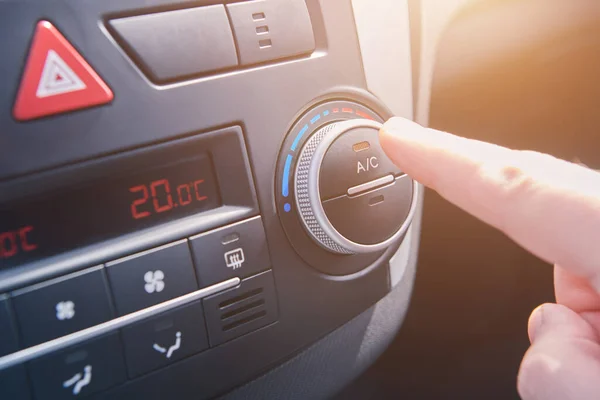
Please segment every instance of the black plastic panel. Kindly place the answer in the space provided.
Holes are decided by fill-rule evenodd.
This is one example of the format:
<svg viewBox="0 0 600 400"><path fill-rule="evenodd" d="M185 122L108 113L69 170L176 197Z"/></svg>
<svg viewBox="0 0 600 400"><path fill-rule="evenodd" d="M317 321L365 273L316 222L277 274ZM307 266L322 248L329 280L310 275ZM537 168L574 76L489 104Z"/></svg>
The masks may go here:
<svg viewBox="0 0 600 400"><path fill-rule="evenodd" d="M273 323L277 320L277 299L272 272L268 271L253 277L246 279L236 288L209 297L203 300L209 337L211 346L216 346Z"/></svg>
<svg viewBox="0 0 600 400"><path fill-rule="evenodd" d="M116 308L118 314L123 315L184 295L198 289L191 254L186 239L178 242L120 259L106 264L106 270L111 286Z"/></svg>
<svg viewBox="0 0 600 400"><path fill-rule="evenodd" d="M249 220L201 234L190 238L189 243L195 261L198 280L201 286L207 286L235 277L248 277L270 268L271 263L262 220L258 217Z"/></svg>
<svg viewBox="0 0 600 400"><path fill-rule="evenodd" d="M114 19L109 21L108 25L115 33L134 60L138 60L144 70L148 72L152 80L160 82L171 81L218 70L238 66L238 60L234 40L224 5L215 5L206 7L201 7Z"/></svg>
<svg viewBox="0 0 600 400"><path fill-rule="evenodd" d="M9 303L8 296L0 296L0 332L3 332L2 341L0 344L0 357L18 350L18 342L16 326L11 310L11 307Z"/></svg>
<svg viewBox="0 0 600 400"><path fill-rule="evenodd" d="M3 205L4 212L0 211L0 267L20 265L91 244L205 212L221 206L221 198L209 154L192 154L188 160L181 151L172 159L162 157L161 153L151 152L140 157L146 157L151 165L146 168L140 166L131 171L124 170L96 179L90 179L72 187L61 189L32 198L25 198ZM77 174L84 178L85 174L83 165Z"/></svg>
<svg viewBox="0 0 600 400"><path fill-rule="evenodd" d="M243 65L248 65L301 55L307 55L315 49L315 43L312 25L304 0L286 0L284 4L279 0L255 0L235 3L227 5L227 9L238 46L240 62Z"/></svg>
<svg viewBox="0 0 600 400"><path fill-rule="evenodd" d="M405 175L389 185L360 195L356 197L343 196L323 202L323 206L328 219L339 232L352 241L363 244L374 244L388 239L396 232L408 216L413 196L413 181Z"/></svg>
<svg viewBox="0 0 600 400"><path fill-rule="evenodd" d="M48 193L65 191L80 185L133 172L188 159L195 159L203 154L210 155L218 187L220 207L163 223L154 224L151 220L154 216L139 220L142 229L130 233L123 231L117 237L68 252L69 248L50 248L47 252L54 253L66 252L56 256L26 264L16 262L19 268L0 270L0 290L5 290L33 279L41 280L87 266L95 265L166 243L257 214L258 210L249 164L240 127L233 127L199 134L191 137L120 154L0 183L0 203L4 213L14 214L10 205L31 199L37 199ZM68 235L69 224L86 227L86 215L67 213L61 217L62 223L45 227L46 236L59 235ZM129 202L121 202L120 210L110 208L102 212L119 215L123 211L128 221L132 220ZM0 267L15 265L13 259L22 260L20 253L8 258L0 258ZM89 231L96 235L90 241L104 239L91 226ZM37 243L38 247L31 254L43 251L45 243ZM175 208L157 217L171 213L178 213L180 209ZM77 241L89 242L91 238L78 238ZM134 193L130 201L137 199L138 194ZM25 272L36 275L24 277ZM140 206L137 211L148 211ZM165 170L160 167L158 173ZM99 193L105 197L111 195ZM122 196L114 192L113 196ZM3 220L0 226L5 226Z"/></svg>
<svg viewBox="0 0 600 400"><path fill-rule="evenodd" d="M136 377L154 370L171 364L208 348L209 344L205 325L204 314L201 302L198 301L133 325L122 330L121 335L123 342L129 377Z"/></svg>
<svg viewBox="0 0 600 400"><path fill-rule="evenodd" d="M4 399L19 400L31 400L29 384L25 367L22 364L5 370L0 371L0 398Z"/></svg>
<svg viewBox="0 0 600 400"><path fill-rule="evenodd" d="M104 274L101 268L96 267L48 282L21 290L12 293L12 299L21 337L21 345L30 346L78 331L106 321L113 317L111 303Z"/></svg>
<svg viewBox="0 0 600 400"><path fill-rule="evenodd" d="M76 396L83 397L97 393L126 381L126 371L122 348L119 336L116 332L90 341L72 348L31 361L28 365L28 370L34 394L35 400L67 400Z"/></svg>
<svg viewBox="0 0 600 400"><path fill-rule="evenodd" d="M151 83L114 41L103 26L108 18L179 9L189 4L166 0L109 0L96 2L1 1L0 14L6 22L0 26L0 33L12 40L0 42L0 50L5 56L0 63L0 104L3 110L0 114L0 203L14 199L12 195L28 197L71 184L81 178L80 162L85 162L93 175L107 173L101 159L115 160L124 154L136 154L153 145L168 146L177 143L192 143L196 137L214 144L227 137L228 145L210 151L222 195L223 206L198 216L175 221L131 235L126 235L59 256L0 272L0 291L12 289L112 260L260 214L268 244L278 308L278 322L223 343L98 395L107 399L203 399L222 394L268 370L349 320L373 304L390 290L388 260L398 246L365 259L355 265L352 274L326 275L316 270L294 250L281 225L274 194L278 188L274 178L279 152L286 133L307 108L330 100L346 99L369 106L384 118L390 115L366 89L350 0L306 0L315 35L316 48L311 56L160 86ZM109 105L18 124L10 113L35 24L42 17L52 22L84 57L114 91L115 100ZM228 172L244 165L244 176L231 181L229 198L223 186ZM215 5L217 1L197 1L192 6ZM117 162L113 171L119 172L123 166Z"/></svg>

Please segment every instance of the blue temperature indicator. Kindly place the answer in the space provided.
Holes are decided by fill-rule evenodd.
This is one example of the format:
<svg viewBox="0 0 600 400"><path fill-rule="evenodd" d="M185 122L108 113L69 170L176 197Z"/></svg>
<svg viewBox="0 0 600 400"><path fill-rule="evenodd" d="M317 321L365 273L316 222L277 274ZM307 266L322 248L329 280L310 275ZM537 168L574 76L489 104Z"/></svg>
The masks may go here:
<svg viewBox="0 0 600 400"><path fill-rule="evenodd" d="M284 197L288 197L289 193L289 177L291 166L292 161L292 157L291 155L287 155L286 161L283 174L282 189L282 194Z"/></svg>
<svg viewBox="0 0 600 400"><path fill-rule="evenodd" d="M309 127L308 125L305 125L299 132L294 141L291 147L291 151L295 151L300 141L304 134L308 131Z"/></svg>

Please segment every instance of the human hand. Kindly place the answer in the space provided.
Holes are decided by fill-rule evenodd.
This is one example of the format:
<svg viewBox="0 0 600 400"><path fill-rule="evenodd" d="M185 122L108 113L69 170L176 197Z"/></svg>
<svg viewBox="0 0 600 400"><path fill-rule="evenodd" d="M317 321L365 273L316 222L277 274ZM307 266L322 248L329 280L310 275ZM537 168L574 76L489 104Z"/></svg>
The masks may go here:
<svg viewBox="0 0 600 400"><path fill-rule="evenodd" d="M435 190L446 199L485 222L499 229L530 252L554 265L555 289L557 304L545 304L534 310L529 320L528 333L532 344L523 359L518 378L518 390L524 400L538 400L599 399L600 393L600 174L587 168L540 153L512 150L422 127L403 118L393 118L383 125L379 139L388 156L406 173L421 183Z"/></svg>

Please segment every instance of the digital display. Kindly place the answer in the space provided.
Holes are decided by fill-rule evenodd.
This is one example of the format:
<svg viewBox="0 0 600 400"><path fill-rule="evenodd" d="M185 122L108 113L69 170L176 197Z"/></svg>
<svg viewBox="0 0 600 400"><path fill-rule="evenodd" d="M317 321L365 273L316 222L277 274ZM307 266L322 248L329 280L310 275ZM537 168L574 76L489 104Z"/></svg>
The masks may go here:
<svg viewBox="0 0 600 400"><path fill-rule="evenodd" d="M0 267L14 266L136 231L219 207L221 202L210 158L207 154L197 157L128 174L101 179L43 197L0 206Z"/></svg>

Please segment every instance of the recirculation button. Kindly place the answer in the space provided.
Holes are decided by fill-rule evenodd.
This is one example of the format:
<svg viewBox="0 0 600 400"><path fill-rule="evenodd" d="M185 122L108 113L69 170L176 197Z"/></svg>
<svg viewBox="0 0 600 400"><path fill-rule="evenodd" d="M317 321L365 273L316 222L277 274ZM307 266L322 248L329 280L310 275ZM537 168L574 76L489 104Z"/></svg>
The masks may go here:
<svg viewBox="0 0 600 400"><path fill-rule="evenodd" d="M380 243L392 237L408 216L412 200L413 193L412 189L413 181L405 175L398 178L392 183L378 189L365 192L355 197L343 196L322 202L326 215L330 222L341 235L354 242L369 245Z"/></svg>
<svg viewBox="0 0 600 400"><path fill-rule="evenodd" d="M395 176L391 174L362 184L349 188L348 187L347 194L349 196L356 196L361 194L378 188L387 185L395 181Z"/></svg>

